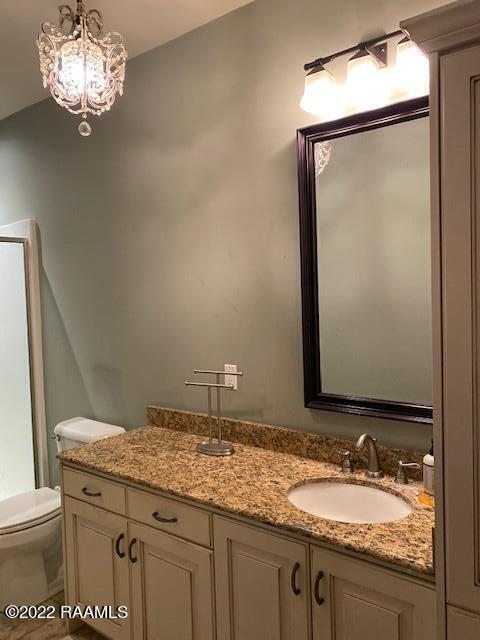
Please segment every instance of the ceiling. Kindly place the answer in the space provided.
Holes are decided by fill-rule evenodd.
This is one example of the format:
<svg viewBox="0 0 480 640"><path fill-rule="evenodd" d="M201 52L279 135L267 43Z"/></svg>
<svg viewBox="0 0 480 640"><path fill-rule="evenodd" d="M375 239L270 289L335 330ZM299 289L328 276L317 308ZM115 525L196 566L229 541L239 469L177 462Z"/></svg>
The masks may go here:
<svg viewBox="0 0 480 640"><path fill-rule="evenodd" d="M35 40L43 21L57 22L59 0L0 0L0 115L2 119L48 96L48 92L43 89L39 69ZM135 0L118 2L118 0L86 0L87 8L100 10L103 14L106 28L123 34L130 59L190 31L246 4L252 0ZM75 0L70 0L69 4L75 7Z"/></svg>

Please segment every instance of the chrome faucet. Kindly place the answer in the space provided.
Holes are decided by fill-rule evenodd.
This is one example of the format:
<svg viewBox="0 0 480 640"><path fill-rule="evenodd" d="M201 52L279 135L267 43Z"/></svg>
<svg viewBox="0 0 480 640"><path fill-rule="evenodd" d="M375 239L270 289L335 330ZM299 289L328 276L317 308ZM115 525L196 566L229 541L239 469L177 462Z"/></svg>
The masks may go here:
<svg viewBox="0 0 480 640"><path fill-rule="evenodd" d="M361 450L366 445L368 448L368 458L367 469L365 473L367 478L382 478L384 475L379 465L378 454L376 443L376 438L374 438L367 433L360 435L355 446L357 451Z"/></svg>

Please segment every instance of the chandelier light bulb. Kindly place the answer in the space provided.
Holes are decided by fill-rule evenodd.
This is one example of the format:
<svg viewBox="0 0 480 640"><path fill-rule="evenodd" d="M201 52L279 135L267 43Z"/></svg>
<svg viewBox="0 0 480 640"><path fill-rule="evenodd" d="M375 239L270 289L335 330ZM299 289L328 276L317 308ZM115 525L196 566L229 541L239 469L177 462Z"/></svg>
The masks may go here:
<svg viewBox="0 0 480 640"><path fill-rule="evenodd" d="M428 59L415 43L405 37L397 44L396 55L395 78L398 91L410 97L416 97L429 94L429 66Z"/></svg>
<svg viewBox="0 0 480 640"><path fill-rule="evenodd" d="M89 136L93 128L85 121L89 114L100 115L111 109L117 95L123 95L126 62L128 55L121 35L115 32L104 33L102 15L96 10L87 11L82 0L77 0L76 11L65 5L61 6L58 25L44 23L37 39L42 77L44 88L49 87L52 96L57 103L73 114L82 116L84 120L79 127L80 135Z"/></svg>
<svg viewBox="0 0 480 640"><path fill-rule="evenodd" d="M60 50L59 78L63 85L68 96L72 99L76 98L81 99L82 94L86 93L92 97L95 95L99 96L105 87L105 76L103 72L103 56L101 48L97 45L87 40L84 44L83 40L66 42Z"/></svg>
<svg viewBox="0 0 480 640"><path fill-rule="evenodd" d="M361 49L347 62L347 87L350 99L356 109L365 110L382 106L388 101L388 90L378 62L366 49Z"/></svg>
<svg viewBox="0 0 480 640"><path fill-rule="evenodd" d="M333 75L320 64L308 72L305 78L305 87L303 96L300 102L300 107L305 111L311 114L327 120L340 116L343 109L341 89L337 84Z"/></svg>

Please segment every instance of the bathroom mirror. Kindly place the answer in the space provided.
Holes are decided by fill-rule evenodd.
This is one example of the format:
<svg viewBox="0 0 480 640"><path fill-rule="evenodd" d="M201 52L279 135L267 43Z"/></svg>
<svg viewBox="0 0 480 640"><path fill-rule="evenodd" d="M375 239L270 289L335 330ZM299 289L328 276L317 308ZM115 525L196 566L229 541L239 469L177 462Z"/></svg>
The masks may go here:
<svg viewBox="0 0 480 640"><path fill-rule="evenodd" d="M420 98L297 131L300 210L305 403L306 407L427 423L432 423L432 369L431 336L429 159L428 98Z"/></svg>

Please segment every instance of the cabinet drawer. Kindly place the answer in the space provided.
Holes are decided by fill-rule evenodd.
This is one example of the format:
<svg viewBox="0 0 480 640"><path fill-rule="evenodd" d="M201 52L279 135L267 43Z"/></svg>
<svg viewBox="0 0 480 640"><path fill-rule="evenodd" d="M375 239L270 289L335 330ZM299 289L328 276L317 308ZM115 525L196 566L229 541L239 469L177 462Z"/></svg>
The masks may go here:
<svg viewBox="0 0 480 640"><path fill-rule="evenodd" d="M63 468L63 489L65 494L116 513L124 515L126 511L125 489L121 486L88 473L84 473Z"/></svg>
<svg viewBox="0 0 480 640"><path fill-rule="evenodd" d="M134 490L127 489L128 516L132 519L157 528L161 530L206 546L211 546L211 517L209 513L173 500Z"/></svg>

